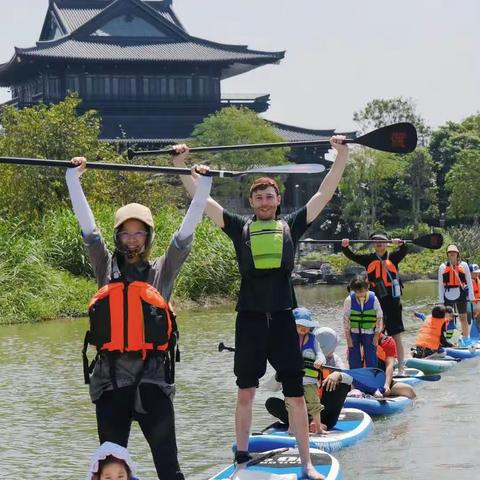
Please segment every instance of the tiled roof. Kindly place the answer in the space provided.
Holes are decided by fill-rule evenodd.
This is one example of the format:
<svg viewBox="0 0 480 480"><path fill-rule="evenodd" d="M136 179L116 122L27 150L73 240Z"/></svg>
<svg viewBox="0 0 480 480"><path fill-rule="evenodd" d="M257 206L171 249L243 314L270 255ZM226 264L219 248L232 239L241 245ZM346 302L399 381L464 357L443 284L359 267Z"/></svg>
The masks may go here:
<svg viewBox="0 0 480 480"><path fill-rule="evenodd" d="M100 7L93 8L93 4L89 8L85 7L76 8L60 7L58 9L58 13L62 21L67 28L69 32L74 31L99 14L105 7L100 8ZM158 6L156 3L151 5L161 16L170 22L183 29L183 27L174 15L172 11L164 7ZM144 3L149 4L149 1Z"/></svg>
<svg viewBox="0 0 480 480"><path fill-rule="evenodd" d="M269 122L277 134L279 135L287 141L328 140L334 133L334 129L316 130L293 126L271 121L267 121Z"/></svg>
<svg viewBox="0 0 480 480"><path fill-rule="evenodd" d="M86 41L77 40L67 36L56 41L38 42L36 47L22 49L17 47L16 54L22 57L37 58L83 60L146 62L191 62L195 63L208 62L221 62L234 65L232 71L224 70L222 78L245 72L257 66L278 61L283 58L285 52L260 52L251 50L243 46L233 46L220 44L190 37L190 41L180 42L163 42L159 40L105 40L101 38L97 38Z"/></svg>
<svg viewBox="0 0 480 480"><path fill-rule="evenodd" d="M93 18L101 12L104 8L59 8L58 11L61 20L67 28L70 33L75 30Z"/></svg>

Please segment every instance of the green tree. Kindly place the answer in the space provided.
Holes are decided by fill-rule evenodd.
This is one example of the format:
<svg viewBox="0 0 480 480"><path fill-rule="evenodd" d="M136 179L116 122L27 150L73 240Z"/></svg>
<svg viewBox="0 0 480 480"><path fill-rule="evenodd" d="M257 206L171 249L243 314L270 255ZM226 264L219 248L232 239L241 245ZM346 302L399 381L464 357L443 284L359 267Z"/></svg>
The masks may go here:
<svg viewBox="0 0 480 480"><path fill-rule="evenodd" d="M53 106L40 105L20 110L12 107L6 107L1 114L2 131L0 135L0 151L2 155L8 156L59 159L67 159L80 155L85 155L91 160L118 161L116 153L112 147L98 140L100 129L100 120L95 112L89 111L80 116L75 112L80 100L72 96ZM4 214L12 213L16 216L41 218L46 211L54 207L67 198L67 193L64 177L64 169L14 166L1 165L2 173L0 180L0 206ZM97 179L97 175L87 175L85 183L91 187Z"/></svg>
<svg viewBox="0 0 480 480"><path fill-rule="evenodd" d="M47 106L43 104L20 110L7 106L1 113L0 154L7 156L58 159L69 159L75 156L86 156L89 161L98 161L118 163L125 162L124 158L120 157L113 146L100 140L101 119L93 109L80 116L77 112L80 101L77 96L71 95L58 104ZM0 165L0 212L4 215L12 214L16 217L40 220L46 211L54 209L68 200L68 194L64 177L65 169ZM90 203L109 203L119 205L134 201L154 206L162 204L178 197L178 189L171 188L169 184L172 180L164 177L149 178L140 173L133 173L90 170L82 178L82 183ZM170 160L163 158L164 164Z"/></svg>
<svg viewBox="0 0 480 480"><path fill-rule="evenodd" d="M388 208L388 200L383 193L382 186L387 180L395 177L402 171L403 165L393 156L384 152L378 152L365 149L358 149L352 153L351 159L340 184L340 188L342 207L342 220L354 230L358 228L361 236L367 235L381 226L379 220L381 212Z"/></svg>
<svg viewBox="0 0 480 480"><path fill-rule="evenodd" d="M433 132L429 145L429 152L436 165L437 171L437 183L439 187L439 205L440 211L445 212L448 206L448 192L445 188L445 183L447 175L450 170L455 163L460 152L464 150L471 150L480 149L480 113L467 118L460 123L450 122L443 126Z"/></svg>
<svg viewBox="0 0 480 480"><path fill-rule="evenodd" d="M416 105L412 98L405 98L400 96L390 99L375 99L371 101L360 111L354 112L353 116L353 120L357 122L362 132L366 132L370 130L379 128L391 124L401 122L409 122L415 125L421 145L426 145L430 132L430 130L425 121L416 111Z"/></svg>
<svg viewBox="0 0 480 480"><path fill-rule="evenodd" d="M437 189L435 181L435 169L433 161L428 152L425 148L417 148L416 151L402 158L405 165L405 169L397 188L402 189L405 196L410 203L410 208L406 209L409 223L413 223L413 233L417 234L421 222L424 215L429 217L438 216L437 195Z"/></svg>
<svg viewBox="0 0 480 480"><path fill-rule="evenodd" d="M452 217L463 216L473 218L474 224L478 224L480 213L480 172L479 168L480 162L480 150L476 149L464 150L457 154L457 160L446 176L446 188L450 193L449 199L450 203L447 213Z"/></svg>
<svg viewBox="0 0 480 480"><path fill-rule="evenodd" d="M192 135L192 146L199 145L224 145L258 143L278 142L285 141L273 129L269 123L264 120L251 110L246 108L228 107L205 118L201 123L196 126ZM242 171L254 166L275 165L287 163L286 153L288 149L276 149L271 149L235 151L213 154L195 155L195 163L205 162L214 168L222 168ZM220 183L215 184L215 194L221 197L239 196L245 189L247 185L236 179L226 179Z"/></svg>

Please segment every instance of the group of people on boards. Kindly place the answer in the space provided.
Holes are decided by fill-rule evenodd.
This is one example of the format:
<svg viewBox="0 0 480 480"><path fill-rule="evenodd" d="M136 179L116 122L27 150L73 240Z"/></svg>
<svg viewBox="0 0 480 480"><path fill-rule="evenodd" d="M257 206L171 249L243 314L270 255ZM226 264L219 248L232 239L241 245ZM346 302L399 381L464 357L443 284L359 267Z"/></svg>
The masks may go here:
<svg viewBox="0 0 480 480"><path fill-rule="evenodd" d="M451 341L456 328L456 322L455 313L459 318L461 336L458 341L458 345L468 345L472 329L478 329L478 323L480 315L480 269L478 264L470 264L461 260L459 248L453 244L449 244L446 251L448 260L440 265L438 272L438 305L433 308L431 315L427 316L418 313L414 314L423 321L418 334L413 355L418 358L425 358L441 352L443 348L455 346ZM467 317L470 309L470 319Z"/></svg>
<svg viewBox="0 0 480 480"><path fill-rule="evenodd" d="M255 180L250 189L249 200L253 215L247 218L226 210L210 196L211 180L206 166L195 166L189 175L182 175L181 179L192 201L180 226L163 255L151 261L149 257L155 235L153 216L148 207L134 203L123 206L116 212L114 220L114 252L108 250L81 187L80 177L86 170L86 158L78 157L71 161L77 167L67 170L66 181L99 289L89 305L90 329L84 343L84 372L96 413L98 434L104 458L95 462L88 477L102 480L100 471L105 462L118 463L116 453L105 454L113 444L126 449L133 419L137 421L150 447L158 477L162 480L184 480L178 461L173 405L175 362L180 358L176 342L178 334L174 313L169 302L176 278L191 249L195 229L204 212L231 238L235 249L241 278L240 290L236 310L234 372L238 388L235 422L236 445L235 460L238 469L244 468L251 459L247 449L255 391L266 370L267 360L274 368L285 397L286 418L296 439L305 477L315 480L323 479L312 464L309 449L309 430L321 431L335 424L352 379L343 372L330 372L323 367L341 364L334 351L339 339L333 331L323 331L319 341L311 338L312 326L305 322L311 316L298 308L291 279L296 243L329 202L339 183L348 159L348 149L342 136L333 136L330 143L337 153L335 162L318 189L305 206L283 217L279 218L280 190L275 180L265 177ZM388 237L382 233L373 237L374 254L359 255L350 251L348 238L342 241L343 253L366 268L367 279L357 278L345 303L344 322L351 366L380 364L385 367L387 380L378 395L400 394L414 396L414 391L404 390L392 380L395 357L401 375L404 359L401 290L398 265L408 251L400 239L391 241L400 248L392 253L387 252ZM460 310L464 283L471 283L470 274L449 254L449 262L441 276L448 279L443 287ZM175 166L184 168L189 151L187 145L178 145L173 160ZM318 381L317 369L320 365L321 403L311 393ZM96 346L97 354L93 362L89 363L86 352L88 345ZM458 273L460 298L452 299L456 275L452 270ZM306 386L311 420L310 425L304 394ZM123 459L127 474L133 476L132 469ZM329 340L322 345L322 335Z"/></svg>
<svg viewBox="0 0 480 480"><path fill-rule="evenodd" d="M235 462L239 471L250 461L248 445L255 391L269 361L275 369L287 400L290 426L295 435L305 477L314 480L325 478L313 467L309 450L309 426L303 387L303 361L293 311L297 306L291 278L297 242L331 199L339 183L348 159L348 149L343 136L333 136L329 142L337 153L336 160L315 194L305 206L282 218L278 217L281 200L280 189L273 179L265 177L255 180L250 189L249 200L253 215L247 219L228 211L210 197L211 180L206 166L195 166L189 174L180 177L192 200L180 227L173 236L164 255L150 262L149 256L155 236L153 217L148 207L138 204L127 204L116 212L114 220L114 252L108 250L81 187L80 176L85 172L87 164L85 157L76 157L71 161L75 167L67 170L66 179L74 211L79 223L99 289L89 305L90 329L84 341L84 375L95 407L101 454L97 452L88 475L88 480L107 479L102 472L106 461L114 469L120 466L121 474L132 478L133 470L117 451L112 451L112 444L126 449L133 419L137 421L150 447L158 477L162 480L184 480L178 460L173 407L175 362L178 358L176 320L169 302L176 278L191 249L194 231L204 211L232 240L236 252L241 278L240 291L236 311L234 373L237 379L238 392L235 419L236 444ZM183 168L189 151L187 145L176 145L173 160L175 166ZM96 346L97 354L93 362L89 363L86 353L88 345ZM334 375L329 381L330 386L339 380Z"/></svg>

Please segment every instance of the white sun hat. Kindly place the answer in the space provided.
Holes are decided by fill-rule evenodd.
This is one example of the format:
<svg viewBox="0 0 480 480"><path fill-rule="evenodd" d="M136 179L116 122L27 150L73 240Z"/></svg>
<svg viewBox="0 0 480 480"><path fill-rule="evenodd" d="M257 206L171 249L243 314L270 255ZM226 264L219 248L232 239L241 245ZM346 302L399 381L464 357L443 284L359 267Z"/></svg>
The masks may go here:
<svg viewBox="0 0 480 480"><path fill-rule="evenodd" d="M116 458L125 462L131 470L132 476L135 476L136 470L135 464L133 462L127 449L117 444L110 442L104 442L94 453L91 458L89 471L86 477L86 480L92 480L94 474L98 473L99 465L100 461L105 460L108 456L112 456Z"/></svg>

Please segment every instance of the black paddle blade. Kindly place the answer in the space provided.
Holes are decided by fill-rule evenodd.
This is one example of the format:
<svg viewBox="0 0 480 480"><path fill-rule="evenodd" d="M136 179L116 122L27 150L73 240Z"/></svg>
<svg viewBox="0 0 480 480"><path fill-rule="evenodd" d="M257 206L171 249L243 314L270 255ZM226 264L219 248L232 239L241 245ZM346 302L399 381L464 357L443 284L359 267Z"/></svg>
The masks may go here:
<svg viewBox="0 0 480 480"><path fill-rule="evenodd" d="M347 143L355 143L370 147L371 148L392 153L404 154L413 152L417 145L417 133L415 127L411 123L405 122L395 124L383 127L368 133L353 140L347 141Z"/></svg>
<svg viewBox="0 0 480 480"><path fill-rule="evenodd" d="M441 248L443 244L443 236L439 233L434 233L432 234L428 234L413 240L412 241L414 244L421 247L435 250Z"/></svg>

